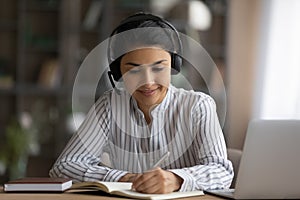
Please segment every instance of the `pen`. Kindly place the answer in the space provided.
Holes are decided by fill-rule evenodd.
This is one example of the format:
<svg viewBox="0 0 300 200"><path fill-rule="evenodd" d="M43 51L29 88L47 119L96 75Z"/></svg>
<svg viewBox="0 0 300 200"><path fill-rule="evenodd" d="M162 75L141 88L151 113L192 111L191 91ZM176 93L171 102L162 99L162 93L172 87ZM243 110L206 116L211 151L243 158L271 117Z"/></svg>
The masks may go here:
<svg viewBox="0 0 300 200"><path fill-rule="evenodd" d="M157 167L161 165L160 164L168 158L170 154L169 150L168 152L167 152L161 157L162 158L158 160L152 167L152 169Z"/></svg>

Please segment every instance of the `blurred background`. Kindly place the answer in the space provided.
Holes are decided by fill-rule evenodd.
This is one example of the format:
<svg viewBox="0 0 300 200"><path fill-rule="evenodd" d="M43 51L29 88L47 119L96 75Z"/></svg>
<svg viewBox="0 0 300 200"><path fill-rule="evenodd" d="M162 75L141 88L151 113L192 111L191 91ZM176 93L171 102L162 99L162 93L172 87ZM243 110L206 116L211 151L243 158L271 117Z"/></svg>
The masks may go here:
<svg viewBox="0 0 300 200"><path fill-rule="evenodd" d="M248 123L252 118L281 119L300 119L300 30L299 19L300 1L294 0L281 1L277 0L144 0L0 0L0 183L23 176L47 176L49 169L69 139L76 130L73 120L80 121L84 119L85 113L75 111L74 120L72 113L72 91L75 78L80 65L91 50L107 38L118 23L128 15L141 11L145 11L162 16L173 24L180 32L188 35L201 44L214 60L225 84L227 99L227 112L223 129L228 147L242 150ZM212 87L217 92L220 88L216 71L211 71L209 81L205 83L202 78L194 75L193 68L186 66L185 73L198 88L194 88L208 93L207 87ZM216 103L220 100L216 97Z"/></svg>

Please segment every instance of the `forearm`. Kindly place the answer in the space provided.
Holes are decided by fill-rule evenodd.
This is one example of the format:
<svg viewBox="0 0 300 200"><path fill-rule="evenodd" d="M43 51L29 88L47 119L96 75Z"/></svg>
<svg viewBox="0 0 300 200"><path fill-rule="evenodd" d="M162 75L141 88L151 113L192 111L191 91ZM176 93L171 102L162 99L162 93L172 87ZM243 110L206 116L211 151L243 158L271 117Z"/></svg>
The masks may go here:
<svg viewBox="0 0 300 200"><path fill-rule="evenodd" d="M126 172L119 172L103 166L98 166L101 161L100 157L103 155L103 148L105 147L107 139L109 123L110 118L109 113L105 108L107 103L106 98L100 98L92 107L89 112L86 118L77 131L72 137L48 174L51 176L58 177L67 177L72 179L75 181L112 181L116 180L122 176L120 175Z"/></svg>
<svg viewBox="0 0 300 200"><path fill-rule="evenodd" d="M230 185L233 177L233 171L232 166L230 161L224 161L227 163L221 164L217 164L219 163L214 164L202 165L197 165L192 167L179 169L174 169L168 170L179 176L183 179L183 182L179 191L205 190L210 189L218 189L229 188Z"/></svg>
<svg viewBox="0 0 300 200"><path fill-rule="evenodd" d="M51 170L50 169L49 175L52 177L65 177L70 178L74 181L76 182L89 181L108 181L110 182L117 181L127 173L126 171L117 170L109 168L104 166L100 166L94 161L89 160L89 161L85 160L84 162L76 160L72 160L64 159L65 160L60 160L56 162Z"/></svg>

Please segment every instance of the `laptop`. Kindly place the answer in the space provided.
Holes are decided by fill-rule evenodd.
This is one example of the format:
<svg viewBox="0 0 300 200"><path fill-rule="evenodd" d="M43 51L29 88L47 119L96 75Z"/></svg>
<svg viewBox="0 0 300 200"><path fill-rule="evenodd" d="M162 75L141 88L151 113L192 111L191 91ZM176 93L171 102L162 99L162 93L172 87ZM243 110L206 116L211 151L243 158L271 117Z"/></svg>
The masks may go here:
<svg viewBox="0 0 300 200"><path fill-rule="evenodd" d="M221 190L211 190L206 192L233 199L300 199L300 120L252 120L249 124L243 150L242 158L241 159L236 181L235 189Z"/></svg>

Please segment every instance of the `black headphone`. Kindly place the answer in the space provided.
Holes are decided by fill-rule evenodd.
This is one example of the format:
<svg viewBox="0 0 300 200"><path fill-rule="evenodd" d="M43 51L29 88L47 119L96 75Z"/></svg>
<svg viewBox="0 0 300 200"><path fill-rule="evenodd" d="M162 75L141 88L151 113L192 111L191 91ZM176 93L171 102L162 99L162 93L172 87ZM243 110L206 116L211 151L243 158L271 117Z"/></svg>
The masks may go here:
<svg viewBox="0 0 300 200"><path fill-rule="evenodd" d="M176 39L178 43L178 53L170 52L171 58L171 62L172 74L176 74L181 71L180 70L182 63L182 58L178 55L181 55L182 51L182 43L178 32L174 26L165 20L157 16L150 14L142 13L138 13L129 17L122 21L120 25L116 28L115 28L110 36L108 43L108 50L107 52L110 71L108 71L109 78L114 88L114 84L112 78L116 81L120 80L122 76L120 68L120 63L122 56L114 60L111 57L111 40L112 36L113 36L123 31L119 30L130 23L148 21L159 22L165 25L171 29L175 34Z"/></svg>

